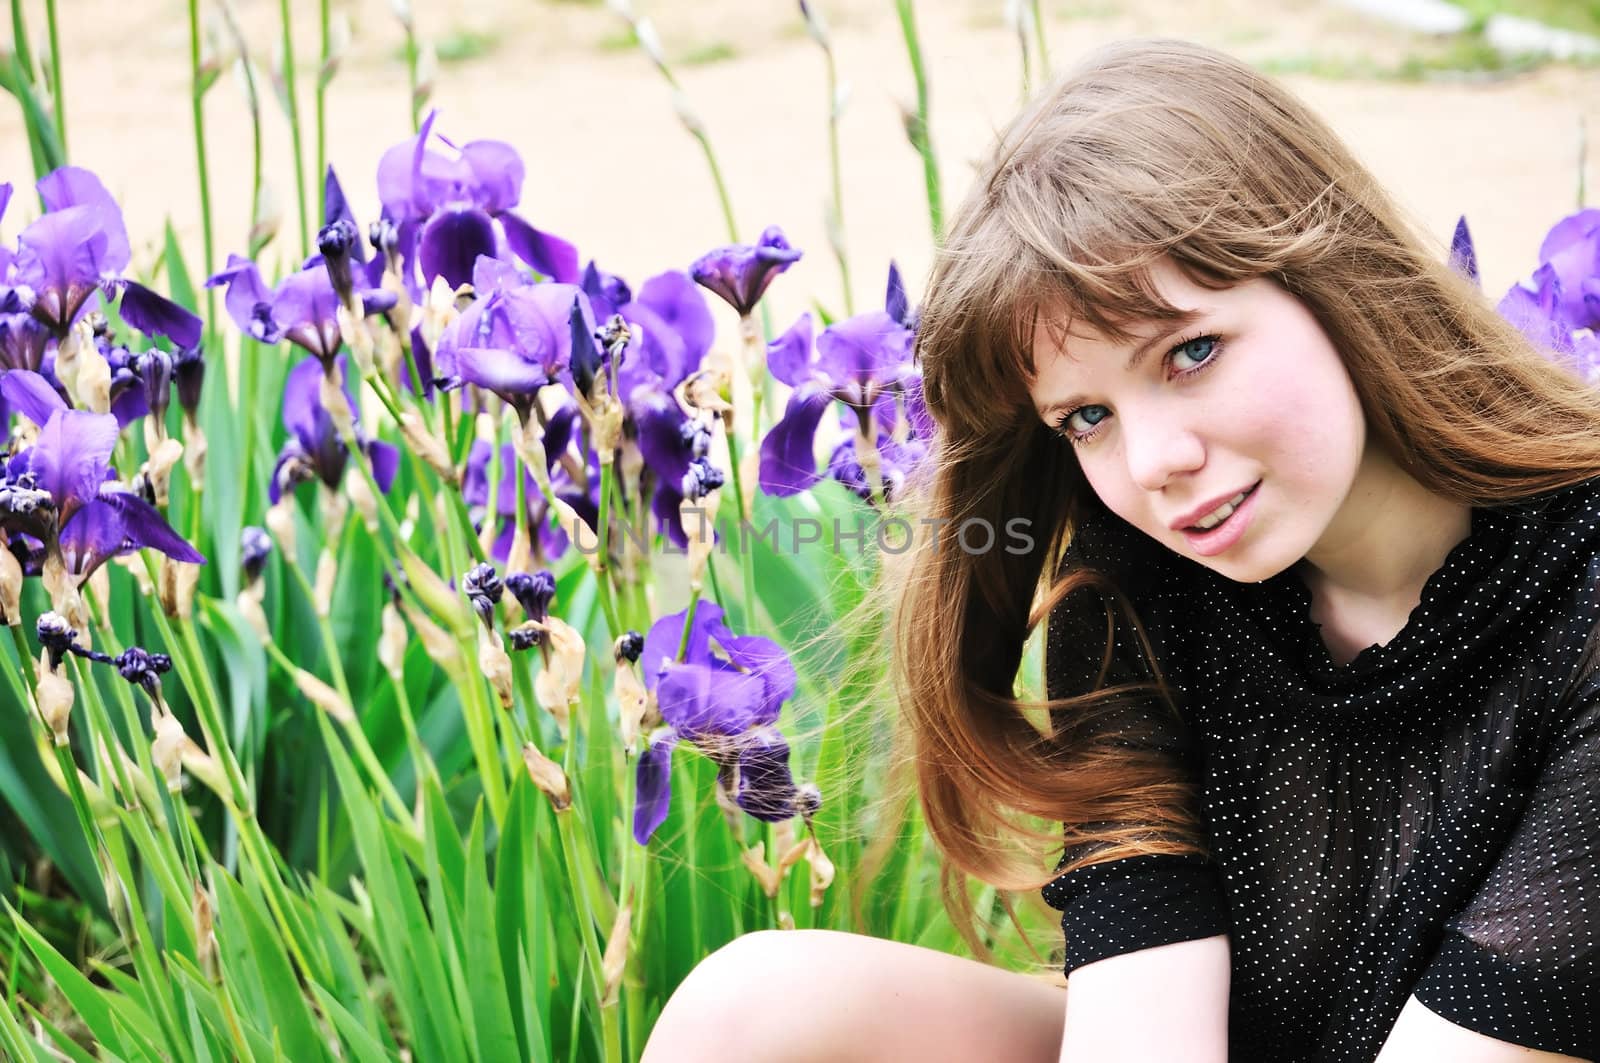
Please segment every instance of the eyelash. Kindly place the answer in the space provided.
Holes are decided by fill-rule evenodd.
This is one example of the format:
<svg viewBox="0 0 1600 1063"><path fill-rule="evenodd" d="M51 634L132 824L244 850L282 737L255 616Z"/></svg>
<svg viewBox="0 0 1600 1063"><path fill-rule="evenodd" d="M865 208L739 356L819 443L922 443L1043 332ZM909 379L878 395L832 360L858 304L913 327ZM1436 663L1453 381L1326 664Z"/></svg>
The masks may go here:
<svg viewBox="0 0 1600 1063"><path fill-rule="evenodd" d="M1211 340L1213 345L1209 356L1192 369L1179 371L1177 378L1188 378L1198 375L1217 362L1224 347L1221 337L1211 333L1200 333L1178 342L1168 349L1167 355L1169 359L1180 350L1202 340ZM1073 433L1068 427L1071 418L1080 411L1099 404L1087 404L1065 412L1057 420L1051 428L1075 447L1083 446L1099 434L1099 426L1106 422L1105 417L1090 431L1083 433Z"/></svg>

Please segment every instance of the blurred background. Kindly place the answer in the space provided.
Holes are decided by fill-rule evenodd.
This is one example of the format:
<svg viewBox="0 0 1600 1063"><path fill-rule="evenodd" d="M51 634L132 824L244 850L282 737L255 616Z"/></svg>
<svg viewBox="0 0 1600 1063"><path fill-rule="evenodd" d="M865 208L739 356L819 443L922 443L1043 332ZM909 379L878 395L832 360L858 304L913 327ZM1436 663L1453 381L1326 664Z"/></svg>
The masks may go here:
<svg viewBox="0 0 1600 1063"><path fill-rule="evenodd" d="M1583 122L1600 137L1600 64L1525 53L1495 16L1529 16L1557 29L1600 37L1600 4L1592 0L1406 0L1053 0L1040 6L1050 69L1060 71L1088 48L1127 35L1172 34L1223 47L1282 77L1326 116L1441 247L1462 213L1474 230L1487 289L1494 296L1532 269L1544 230L1577 204ZM377 215L375 168L383 149L413 133L404 18L424 51L421 89L447 137L509 140L528 163L521 212L535 225L568 238L604 268L635 280L687 263L728 236L703 155L675 112L673 91L639 46L630 22L601 0L335 0L334 38L347 37L327 92L327 151L363 224ZM772 324L780 329L813 299L838 308L841 282L826 239L828 89L823 55L793 0L634 0L634 14L650 19L687 102L718 150L742 239L776 223L808 254L772 296ZM125 209L138 269L152 266L169 217L198 273L200 240L185 0L68 0L59 10L70 159L99 173ZM840 121L843 223L858 307L879 300L889 258L899 260L915 296L922 291L931 249L921 161L906 139L901 108L914 102L912 73L892 0L817 0L848 95ZM215 0L203 0L210 31L201 51L221 76L205 99L218 260L245 249L251 225L252 135L236 41L243 40L260 82L266 213L282 215L282 230L262 255L265 269L299 258L293 161L279 85L284 51L277 0L231 0L239 34L230 33ZM1033 7L1001 0L941 0L917 4L916 17L927 65L932 140L942 166L946 212L956 206L994 133L1018 108L1024 82L1017 24ZM307 126L319 64L318 2L290 0L299 106ZM26 190L32 173L18 107L0 107L0 177ZM17 0L26 14L35 54L45 56L43 0ZM32 195L17 196L5 226L12 234L39 209Z"/></svg>

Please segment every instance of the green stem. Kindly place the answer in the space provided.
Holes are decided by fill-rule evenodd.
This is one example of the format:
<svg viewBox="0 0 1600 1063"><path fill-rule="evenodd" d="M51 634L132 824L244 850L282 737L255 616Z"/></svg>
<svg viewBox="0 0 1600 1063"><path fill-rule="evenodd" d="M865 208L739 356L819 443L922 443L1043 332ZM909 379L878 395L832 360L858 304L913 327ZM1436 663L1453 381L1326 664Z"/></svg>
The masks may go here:
<svg viewBox="0 0 1600 1063"><path fill-rule="evenodd" d="M826 60L829 101L829 115L828 126L832 201L829 222L829 236L839 266L846 316L854 316L853 296L844 230L842 195L841 153L839 139L840 116L836 62L831 47L823 47Z"/></svg>
<svg viewBox="0 0 1600 1063"><path fill-rule="evenodd" d="M327 69L330 58L330 0L319 0L320 60L316 81L315 102L315 113L316 167L313 177L317 191L317 218L326 217L325 186L324 176L326 172L326 109Z"/></svg>
<svg viewBox="0 0 1600 1063"><path fill-rule="evenodd" d="M339 696L353 714L349 721L338 721L350 740L357 757L385 799L397 813L401 823L409 823L411 810L401 797L377 757L361 725L350 691L330 619L318 609L315 592L302 567L294 557L286 555L285 561L311 606L316 617L322 650Z"/></svg>
<svg viewBox="0 0 1600 1063"><path fill-rule="evenodd" d="M744 631L753 631L756 614L755 579L753 560L753 551L740 548L738 556L742 579L743 605L741 612ZM741 480L739 444L734 435L730 433L727 438L730 451L730 458L736 498L736 526L744 520L745 506L745 490Z"/></svg>
<svg viewBox="0 0 1600 1063"><path fill-rule="evenodd" d="M1039 70L1039 79L1042 83L1050 78L1050 65L1046 34L1040 0L1029 0L1032 13Z"/></svg>
<svg viewBox="0 0 1600 1063"><path fill-rule="evenodd" d="M46 13L51 59L50 81L53 113L58 140L64 160L69 157L65 114L65 103L60 43L56 7L56 0L45 0Z"/></svg>
<svg viewBox="0 0 1600 1063"><path fill-rule="evenodd" d="M929 93L921 48L914 21L913 0L896 0L897 12L910 59L916 90L916 112L908 122L908 137L923 159L925 182L933 240L936 246L942 243L942 202L939 173L929 130Z"/></svg>
<svg viewBox="0 0 1600 1063"><path fill-rule="evenodd" d="M200 61L201 48L199 0L187 0L190 37L191 87L191 107L199 185L205 271L207 276L214 274L214 240L203 108L203 91ZM208 343L213 346L217 319L215 288L206 288Z"/></svg>
<svg viewBox="0 0 1600 1063"><path fill-rule="evenodd" d="M293 52L291 9L290 0L280 0L280 17L282 33L284 99L290 123L294 170L294 185L298 211L301 258L308 257L311 233L304 179L303 148L296 89L296 66Z"/></svg>

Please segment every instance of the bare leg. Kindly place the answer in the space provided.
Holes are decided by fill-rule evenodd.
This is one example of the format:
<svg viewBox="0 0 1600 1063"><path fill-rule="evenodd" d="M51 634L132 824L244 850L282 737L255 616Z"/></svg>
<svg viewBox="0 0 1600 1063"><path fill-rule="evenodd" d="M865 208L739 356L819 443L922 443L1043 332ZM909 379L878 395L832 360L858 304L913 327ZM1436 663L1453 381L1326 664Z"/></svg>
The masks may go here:
<svg viewBox="0 0 1600 1063"><path fill-rule="evenodd" d="M767 931L742 936L702 961L669 1000L643 1053L643 1063L713 1063L719 1059L755 1063L847 1063L858 1061L1058 1063L1065 1019L1065 991L1033 978L920 947L843 932L822 930Z"/></svg>

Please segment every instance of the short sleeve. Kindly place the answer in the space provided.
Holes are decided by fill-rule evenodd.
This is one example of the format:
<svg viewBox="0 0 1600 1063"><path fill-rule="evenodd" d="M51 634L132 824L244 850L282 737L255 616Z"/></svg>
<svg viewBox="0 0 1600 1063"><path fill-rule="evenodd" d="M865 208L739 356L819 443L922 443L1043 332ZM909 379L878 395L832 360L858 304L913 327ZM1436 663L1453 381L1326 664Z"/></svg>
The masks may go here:
<svg viewBox="0 0 1600 1063"><path fill-rule="evenodd" d="M1592 1059L1600 1058L1600 829L1600 683L1591 682L1575 697L1536 777L1535 788L1510 841L1469 903L1447 921L1444 942L1414 991L1421 1004L1454 1023L1495 1038L1536 1049Z"/></svg>
<svg viewBox="0 0 1600 1063"><path fill-rule="evenodd" d="M1065 974L1097 960L1154 947L1228 933L1229 916L1218 870L1212 858L1203 854L1153 854L1130 855L1079 867L1050 881L1041 891L1045 902L1062 913L1061 925L1066 939ZM1174 778L1188 783L1194 798L1196 759L1193 742L1182 720L1152 697L1135 697L1095 710L1090 725L1095 742L1156 758ZM1068 597L1051 612L1046 647L1047 690L1052 699L1088 692L1098 674L1107 634L1103 598L1087 589ZM1107 685L1150 679L1120 621ZM1093 825L1140 831L1144 824L1112 817ZM1058 867L1086 853L1071 851ZM1112 807L1127 807L1127 802L1110 801ZM1080 729L1079 740L1092 738ZM1161 832L1150 826L1152 838Z"/></svg>
<svg viewBox="0 0 1600 1063"><path fill-rule="evenodd" d="M1066 939L1065 974L1094 961L1149 948L1229 933L1228 914L1215 865L1206 856L1153 854L1125 857L1079 868L1050 882L1042 891L1046 903L1062 912L1062 926Z"/></svg>

